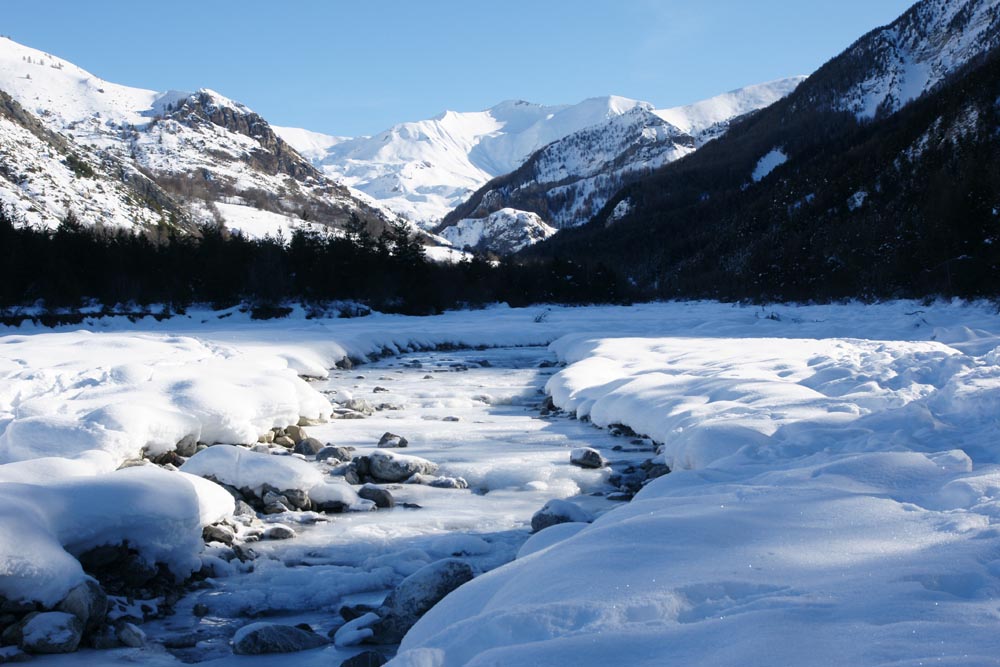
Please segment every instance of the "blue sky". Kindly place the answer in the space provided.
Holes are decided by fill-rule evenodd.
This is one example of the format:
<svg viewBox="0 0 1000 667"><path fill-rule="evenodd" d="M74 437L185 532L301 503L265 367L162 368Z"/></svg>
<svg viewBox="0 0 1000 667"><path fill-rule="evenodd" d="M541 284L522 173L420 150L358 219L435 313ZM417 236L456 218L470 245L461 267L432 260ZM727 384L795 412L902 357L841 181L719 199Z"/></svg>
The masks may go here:
<svg viewBox="0 0 1000 667"><path fill-rule="evenodd" d="M509 98L549 104L574 103L588 97L615 94L646 100L663 107L688 103L741 86L812 71L870 29L891 21L911 4L910 0L840 0L834 3L793 0L505 0L498 2L443 0L306 0L221 2L181 0L156 3L124 3L113 0L32 0L4 3L0 31L25 44L59 55L110 81L160 90L211 88L251 106L271 122L342 135L372 134L397 122L430 117L446 109L479 110Z"/></svg>

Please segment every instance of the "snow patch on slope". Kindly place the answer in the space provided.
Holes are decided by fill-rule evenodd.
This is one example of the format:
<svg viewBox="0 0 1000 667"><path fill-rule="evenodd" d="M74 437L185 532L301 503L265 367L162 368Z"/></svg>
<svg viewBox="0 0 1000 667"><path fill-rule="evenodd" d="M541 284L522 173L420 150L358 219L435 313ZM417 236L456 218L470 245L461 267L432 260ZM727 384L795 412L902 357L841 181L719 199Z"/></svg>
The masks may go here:
<svg viewBox="0 0 1000 667"><path fill-rule="evenodd" d="M528 246L551 237L557 230L544 223L537 214L506 208L479 219L464 219L457 224L444 229L441 236L458 248L470 248L504 254L516 252Z"/></svg>

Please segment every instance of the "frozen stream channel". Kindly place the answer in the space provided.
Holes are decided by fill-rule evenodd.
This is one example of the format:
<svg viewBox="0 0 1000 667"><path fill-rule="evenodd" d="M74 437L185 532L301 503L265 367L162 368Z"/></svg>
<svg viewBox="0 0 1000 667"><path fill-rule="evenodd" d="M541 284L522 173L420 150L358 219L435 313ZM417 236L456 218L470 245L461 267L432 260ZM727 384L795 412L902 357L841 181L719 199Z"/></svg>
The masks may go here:
<svg viewBox="0 0 1000 667"><path fill-rule="evenodd" d="M650 458L651 449L563 415L541 416L542 387L556 369L538 367L552 357L545 347L406 354L349 370L334 370L328 380L313 385L336 403L352 398L364 399L379 409L367 419L341 419L307 429L309 435L324 442L356 448L359 455L371 451L386 431L404 436L410 442L404 452L437 462L439 475L464 478L471 488L459 491L412 484L387 485L398 505L391 510L333 515L290 513L264 518L291 527L299 534L289 541L265 540L251 544L258 555L252 571L210 581L212 585L183 598L172 616L143 625L150 641L148 649L87 653L86 660L210 661L214 664L257 664L269 658L233 656L229 640L238 628L258 619L291 624L306 623L324 636L344 623L337 611L344 604L378 604L400 579L437 559L458 557L469 562L478 575L512 560L530 535L530 518L551 498L568 498L597 515L618 504L603 497L611 470L586 470L569 464L570 450L584 445L598 449L617 467ZM337 664L361 649L330 647L296 655L294 664ZM206 606L209 614L199 618L194 612L196 604Z"/></svg>

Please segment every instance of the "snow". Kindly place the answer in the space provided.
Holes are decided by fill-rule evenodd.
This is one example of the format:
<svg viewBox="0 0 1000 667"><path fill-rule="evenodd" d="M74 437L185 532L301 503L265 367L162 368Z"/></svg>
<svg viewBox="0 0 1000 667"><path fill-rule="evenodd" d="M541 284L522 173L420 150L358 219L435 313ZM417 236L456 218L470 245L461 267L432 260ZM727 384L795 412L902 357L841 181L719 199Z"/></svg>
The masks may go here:
<svg viewBox="0 0 1000 667"><path fill-rule="evenodd" d="M250 451L241 447L218 445L199 452L181 466L181 471L201 477L209 477L238 489L250 489L262 497L260 491L264 485L270 485L282 491L295 489L308 490L323 482L322 475L316 468L297 458L286 456L275 456Z"/></svg>
<svg viewBox="0 0 1000 667"><path fill-rule="evenodd" d="M69 478L54 482L18 483L0 483L0 533L11 538L0 541L0 594L10 599L35 600L52 606L85 578L75 556L97 546L119 544L127 540L149 563L159 562L168 565L175 575L182 578L201 568L201 527L219 520L233 512L233 498L218 486L181 473L171 473L150 465L125 469L98 476Z"/></svg>
<svg viewBox="0 0 1000 667"><path fill-rule="evenodd" d="M467 478L470 490L394 485L395 510L346 514L310 525L308 513L283 513L282 523L296 522L295 539L253 543L262 555L248 568L235 561L211 585L180 601L176 617L143 626L151 640L199 628L217 633L197 647L200 657L228 666L231 635L247 610L291 624L307 622L326 634L340 604L375 604L403 578L437 559L459 557L483 573L438 604L408 635L394 664L660 664L673 659L689 665L857 664L908 665L932 658L946 664L989 664L1000 645L995 629L1000 473L995 421L1000 404L1000 319L992 305L961 302L751 306L696 302L621 307L492 309L422 318L390 316L311 321L299 310L288 320L253 322L244 314L195 312L161 322L102 321L89 325L102 333L22 328L0 339L0 432L24 459L0 465L0 534L19 538L0 543L0 595L56 601L83 576L73 555L99 543L135 542L147 559L167 563L181 576L216 557L201 542L200 527L232 510L225 492L205 480L151 466L112 471L119 461L116 448L53 448L45 438L23 442L9 428L24 418L64 416L69 423L88 414L76 401L148 405L138 426L193 406L158 388L158 374L171 367L178 387L213 376L251 390L216 407L238 424L282 393L288 405L313 394L336 402L363 397L393 405L364 420L337 420L308 428L311 436L371 454L385 430L408 437L407 454L435 462L441 475ZM569 464L570 452L580 446L596 447L615 469L655 456L674 471L649 483L627 505L606 498L609 471L585 471ZM559 524L528 538L530 516L551 499L564 499L597 517L593 524ZM291 456L269 456L269 473L282 474L286 463L304 471L295 483L343 486L322 467ZM625 452L631 440L609 435L611 424L624 424L660 443L659 451ZM586 420L537 415L543 383L557 405ZM220 444L195 455L188 465L216 457L265 457ZM297 372L325 378L309 385L296 377L274 393L264 380ZM550 346L421 353L430 346L545 345ZM303 664L335 663L350 655L331 645ZM253 483L260 468L251 463L234 472L240 482ZM346 355L369 366L328 371ZM202 623L189 612L196 602L208 606L211 617ZM107 664L128 664L130 652L114 652ZM47 406L20 414L21 389L26 402ZM565 367L537 368L544 358L558 359ZM192 410L193 429L205 416ZM238 468L231 459L214 470Z"/></svg>
<svg viewBox="0 0 1000 667"><path fill-rule="evenodd" d="M841 92L837 107L854 113L859 120L870 120L881 110L891 113L930 90L954 72L1000 43L1000 20L996 0L965 0L958 2L934 0L919 3L890 25L864 37L847 51L848 56L857 58L870 70L864 79Z"/></svg>
<svg viewBox="0 0 1000 667"><path fill-rule="evenodd" d="M796 76L750 86L734 90L712 98L684 106L658 110L653 113L686 133L696 136L716 125L768 106L792 93L807 76Z"/></svg>
<svg viewBox="0 0 1000 667"><path fill-rule="evenodd" d="M781 148L775 148L763 156L758 162L752 174L752 178L754 182L759 182L768 176L773 170L787 162L788 157Z"/></svg>
<svg viewBox="0 0 1000 667"><path fill-rule="evenodd" d="M555 234L557 230L546 224L537 214L509 208L505 208L479 219L464 219L442 231L441 235L457 248L470 248L493 251L506 254L516 252L528 246L546 239Z"/></svg>
<svg viewBox="0 0 1000 667"><path fill-rule="evenodd" d="M227 228L233 231L238 231L244 236L258 239L268 237L289 240L295 231L299 230L323 234L338 233L327 226L309 223L293 215L285 215L244 205L228 203L217 203L216 207L219 211Z"/></svg>

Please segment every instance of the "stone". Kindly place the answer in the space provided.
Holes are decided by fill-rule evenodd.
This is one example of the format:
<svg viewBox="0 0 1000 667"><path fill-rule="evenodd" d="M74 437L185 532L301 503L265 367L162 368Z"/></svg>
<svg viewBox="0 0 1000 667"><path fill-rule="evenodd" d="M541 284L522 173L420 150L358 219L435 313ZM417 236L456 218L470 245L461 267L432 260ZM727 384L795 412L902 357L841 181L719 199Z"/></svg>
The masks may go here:
<svg viewBox="0 0 1000 667"><path fill-rule="evenodd" d="M185 457L190 457L197 453L197 436L190 434L180 440L175 446L175 450L178 455Z"/></svg>
<svg viewBox="0 0 1000 667"><path fill-rule="evenodd" d="M256 517L256 512L253 507L243 500L238 498L235 502L234 517L238 517L242 518L247 517L251 518Z"/></svg>
<svg viewBox="0 0 1000 667"><path fill-rule="evenodd" d="M463 477L445 477L437 477L428 485L434 488L451 489L468 489L469 487L468 483Z"/></svg>
<svg viewBox="0 0 1000 667"><path fill-rule="evenodd" d="M389 432L385 432L381 437L377 445L380 448L404 448L408 446L408 441L405 437Z"/></svg>
<svg viewBox="0 0 1000 667"><path fill-rule="evenodd" d="M88 642L91 648L99 650L108 650L120 647L121 643L114 628L110 626L103 626L98 632L91 634L88 638Z"/></svg>
<svg viewBox="0 0 1000 667"><path fill-rule="evenodd" d="M222 525L211 525L203 528L202 537L205 542L219 542L231 546L235 538L235 532L229 527Z"/></svg>
<svg viewBox="0 0 1000 667"><path fill-rule="evenodd" d="M370 476L379 481L388 482L398 482L406 480L414 474L434 474L437 470L438 466L428 460L413 456L407 456L396 454L386 450L376 450L368 456L370 471Z"/></svg>
<svg viewBox="0 0 1000 667"><path fill-rule="evenodd" d="M374 502L376 506L381 509L387 509L395 506L395 501L391 493L386 489L370 484L366 484L357 492L360 498Z"/></svg>
<svg viewBox="0 0 1000 667"><path fill-rule="evenodd" d="M324 424L325 420L321 418L311 418L300 416L297 425L300 427L318 426Z"/></svg>
<svg viewBox="0 0 1000 667"><path fill-rule="evenodd" d="M250 448L254 453L268 454L271 452L269 444L257 444Z"/></svg>
<svg viewBox="0 0 1000 667"><path fill-rule="evenodd" d="M66 597L54 608L58 611L72 614L82 623L84 633L89 634L97 631L104 623L108 610L108 596L98 583L88 580L73 588Z"/></svg>
<svg viewBox="0 0 1000 667"><path fill-rule="evenodd" d="M390 390L384 387L379 386L375 386L373 390L373 393L388 393L391 391Z"/></svg>
<svg viewBox="0 0 1000 667"><path fill-rule="evenodd" d="M210 613L209 607L203 603L198 603L193 606L192 611L193 615L199 618L206 616Z"/></svg>
<svg viewBox="0 0 1000 667"><path fill-rule="evenodd" d="M265 505L262 511L264 515L271 515L283 513L290 511L288 507L283 504L279 502L273 502Z"/></svg>
<svg viewBox="0 0 1000 667"><path fill-rule="evenodd" d="M452 422L452 423L461 421L460 420L460 418L456 416L447 416L442 419L443 422Z"/></svg>
<svg viewBox="0 0 1000 667"><path fill-rule="evenodd" d="M343 407L354 412L368 416L372 415L374 411L370 403L366 399L351 398L343 404Z"/></svg>
<svg viewBox="0 0 1000 667"><path fill-rule="evenodd" d="M538 532L553 525L564 523L579 522L591 523L594 517L577 505L568 501L558 499L554 499L549 501L537 512L532 516L531 525L533 532Z"/></svg>
<svg viewBox="0 0 1000 667"><path fill-rule="evenodd" d="M116 627L116 637L123 645L133 648L140 648L144 646L146 641L146 635L141 629L132 623L124 622L120 622Z"/></svg>
<svg viewBox="0 0 1000 667"><path fill-rule="evenodd" d="M357 604L353 605L343 605L338 609L338 613L344 621L351 621L361 617L370 612L373 612L378 608L373 606L364 604Z"/></svg>
<svg viewBox="0 0 1000 667"><path fill-rule="evenodd" d="M276 436L274 432L269 430L263 434L258 438L258 442L264 444L269 444L274 442Z"/></svg>
<svg viewBox="0 0 1000 667"><path fill-rule="evenodd" d="M239 630L234 638L234 653L238 655L254 655L297 652L322 647L329 643L327 639L313 632L292 626L269 623L254 623Z"/></svg>
<svg viewBox="0 0 1000 667"><path fill-rule="evenodd" d="M163 466L171 465L180 467L186 461L176 452L171 450L151 458L152 463L156 465Z"/></svg>
<svg viewBox="0 0 1000 667"><path fill-rule="evenodd" d="M599 469L605 467L606 462L598 451L592 448L585 447L574 449L571 453L570 460L571 464L587 469Z"/></svg>
<svg viewBox="0 0 1000 667"><path fill-rule="evenodd" d="M297 425L290 425L285 428L285 433L296 445L308 437L306 431L301 427Z"/></svg>
<svg viewBox="0 0 1000 667"><path fill-rule="evenodd" d="M288 500L291 509L294 509L306 511L312 508L312 503L307 491L299 489L289 489L281 491L281 495Z"/></svg>
<svg viewBox="0 0 1000 667"><path fill-rule="evenodd" d="M360 478L364 478L370 475L371 471L370 461L368 457L364 456L354 459L352 462L352 466Z"/></svg>
<svg viewBox="0 0 1000 667"><path fill-rule="evenodd" d="M340 667L381 667L387 663L388 659L381 653L374 651L368 650L351 657L341 662Z"/></svg>
<svg viewBox="0 0 1000 667"><path fill-rule="evenodd" d="M344 462L348 462L352 460L353 456L350 450L345 447L327 445L316 453L316 461L322 461L334 459Z"/></svg>
<svg viewBox="0 0 1000 667"><path fill-rule="evenodd" d="M294 447L296 443L293 439L288 436L279 436L274 438L274 444L290 449Z"/></svg>
<svg viewBox="0 0 1000 667"><path fill-rule="evenodd" d="M83 625L74 614L63 612L46 612L29 615L20 625L20 648L29 653L36 654L53 654L70 653L77 650L83 635Z"/></svg>
<svg viewBox="0 0 1000 667"><path fill-rule="evenodd" d="M145 459L128 459L119 465L118 470L134 467L139 467L152 464L151 462Z"/></svg>
<svg viewBox="0 0 1000 667"><path fill-rule="evenodd" d="M294 453L301 454L307 456L316 456L324 447L323 443L316 438L308 437L295 444Z"/></svg>
<svg viewBox="0 0 1000 667"><path fill-rule="evenodd" d="M264 539L273 540L281 540L290 539L296 536L295 532L292 528L280 524L276 524L267 528L264 532L263 537Z"/></svg>
<svg viewBox="0 0 1000 667"><path fill-rule="evenodd" d="M374 635L364 643L385 644L395 644L400 642L408 630L428 611L448 594L473 578L473 572L469 563L456 559L445 559L429 564L407 577L391 592L377 612L380 619L371 626Z"/></svg>

